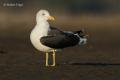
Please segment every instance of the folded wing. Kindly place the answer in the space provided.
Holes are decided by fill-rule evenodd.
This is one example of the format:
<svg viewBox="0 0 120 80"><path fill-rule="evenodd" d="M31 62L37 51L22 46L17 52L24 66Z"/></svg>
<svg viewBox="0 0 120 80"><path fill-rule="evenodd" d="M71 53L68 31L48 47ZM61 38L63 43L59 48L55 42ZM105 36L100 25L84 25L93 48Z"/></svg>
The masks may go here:
<svg viewBox="0 0 120 80"><path fill-rule="evenodd" d="M79 41L79 37L73 34L69 33L66 33L62 34L64 33L60 34L52 35L42 37L40 40L40 42L44 45L52 48L59 49L67 47L69 47L77 45Z"/></svg>

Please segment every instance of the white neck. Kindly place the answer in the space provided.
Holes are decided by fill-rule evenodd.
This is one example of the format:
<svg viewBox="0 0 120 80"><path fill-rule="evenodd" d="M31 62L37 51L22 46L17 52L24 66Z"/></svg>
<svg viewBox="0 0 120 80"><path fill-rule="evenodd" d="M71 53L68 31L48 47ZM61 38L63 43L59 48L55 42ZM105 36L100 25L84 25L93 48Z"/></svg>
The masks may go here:
<svg viewBox="0 0 120 80"><path fill-rule="evenodd" d="M49 29L49 23L46 21L43 21L39 22L38 24L38 21L34 29L32 30L31 35L38 36L40 37L47 36Z"/></svg>
<svg viewBox="0 0 120 80"><path fill-rule="evenodd" d="M38 20L40 21L36 21L36 25L38 25L36 27L44 28L49 27L49 23L45 20Z"/></svg>

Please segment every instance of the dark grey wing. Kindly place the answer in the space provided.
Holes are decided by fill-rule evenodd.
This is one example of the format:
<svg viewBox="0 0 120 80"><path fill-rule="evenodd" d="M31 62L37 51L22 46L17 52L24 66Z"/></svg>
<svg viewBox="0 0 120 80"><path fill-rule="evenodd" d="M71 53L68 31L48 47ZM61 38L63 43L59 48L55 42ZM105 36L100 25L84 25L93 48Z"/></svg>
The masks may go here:
<svg viewBox="0 0 120 80"><path fill-rule="evenodd" d="M53 36L65 33L59 29L58 29L54 27L50 26L50 32L49 30L48 35Z"/></svg>
<svg viewBox="0 0 120 80"><path fill-rule="evenodd" d="M65 34L63 35L49 36L45 36L40 39L40 42L44 45L52 48L59 49L67 47L69 47L77 45L79 41L79 39L76 35L70 34Z"/></svg>

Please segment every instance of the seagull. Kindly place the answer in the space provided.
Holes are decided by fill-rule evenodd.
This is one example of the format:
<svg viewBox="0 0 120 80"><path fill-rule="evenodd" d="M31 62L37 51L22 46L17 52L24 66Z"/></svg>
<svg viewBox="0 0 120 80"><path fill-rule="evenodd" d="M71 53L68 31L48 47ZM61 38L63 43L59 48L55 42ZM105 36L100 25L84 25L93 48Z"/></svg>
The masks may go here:
<svg viewBox="0 0 120 80"><path fill-rule="evenodd" d="M50 16L50 13L46 10L41 10L37 12L36 17L36 24L34 28L33 29L30 34L30 38L31 42L36 49L38 50L46 53L46 57L45 66L55 66L56 64L56 60L55 56L56 52L62 50L64 48L70 47L78 45L82 45L86 44L87 40L86 36L85 38L85 33L84 35L82 30L76 31L63 31L55 27L52 27L49 23L48 21L50 20L53 21L56 19L54 17ZM49 64L49 53L52 53L52 64Z"/></svg>

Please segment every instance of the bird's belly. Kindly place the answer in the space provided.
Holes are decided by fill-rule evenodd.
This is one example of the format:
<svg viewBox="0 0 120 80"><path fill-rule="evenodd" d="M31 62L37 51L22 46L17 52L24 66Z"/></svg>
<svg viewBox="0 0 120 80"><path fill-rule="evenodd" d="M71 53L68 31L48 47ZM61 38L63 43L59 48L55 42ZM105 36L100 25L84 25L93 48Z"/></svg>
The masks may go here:
<svg viewBox="0 0 120 80"><path fill-rule="evenodd" d="M43 37L41 35L37 35L37 33L31 33L30 38L31 42L36 49L40 51L46 52L50 52L50 51L52 48L45 46L40 42L40 38Z"/></svg>
<svg viewBox="0 0 120 80"><path fill-rule="evenodd" d="M36 49L40 51L46 52L50 52L52 49L52 48L45 46L42 44L41 45L39 38L38 40L32 39L31 38L31 42Z"/></svg>

